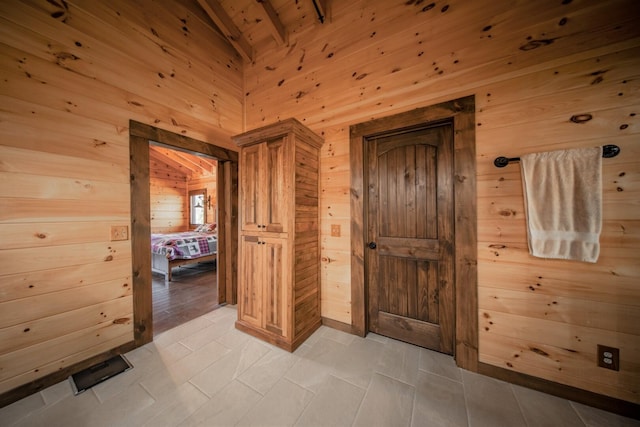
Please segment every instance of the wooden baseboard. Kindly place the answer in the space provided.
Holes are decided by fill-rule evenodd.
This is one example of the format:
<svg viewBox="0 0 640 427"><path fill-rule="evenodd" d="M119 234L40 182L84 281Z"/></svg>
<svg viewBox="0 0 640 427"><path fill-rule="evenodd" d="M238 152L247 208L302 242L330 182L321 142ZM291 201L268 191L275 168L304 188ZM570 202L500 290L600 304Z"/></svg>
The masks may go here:
<svg viewBox="0 0 640 427"><path fill-rule="evenodd" d="M123 354L137 347L133 341L75 364L52 373L36 380L0 394L0 408L4 407L21 399L51 386L65 380L71 375L97 364L105 361L117 355Z"/></svg>
<svg viewBox="0 0 640 427"><path fill-rule="evenodd" d="M323 317L322 318L322 325L350 334L358 335L357 333L351 324L347 324L343 322Z"/></svg>
<svg viewBox="0 0 640 427"><path fill-rule="evenodd" d="M640 405L630 402L577 388L506 369L480 362L478 365L478 373L508 382L514 384L522 386L573 401L631 418L640 419Z"/></svg>

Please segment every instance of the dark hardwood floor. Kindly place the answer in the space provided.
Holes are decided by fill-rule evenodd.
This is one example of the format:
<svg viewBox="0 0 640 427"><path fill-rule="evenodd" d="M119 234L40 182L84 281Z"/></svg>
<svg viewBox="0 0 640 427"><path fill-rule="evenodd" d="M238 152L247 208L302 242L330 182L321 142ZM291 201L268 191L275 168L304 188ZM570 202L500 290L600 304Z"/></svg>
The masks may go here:
<svg viewBox="0 0 640 427"><path fill-rule="evenodd" d="M172 282L165 282L163 274L153 273L152 278L153 324L154 336L167 330L214 310L218 307L217 278L215 262L208 262L173 268Z"/></svg>

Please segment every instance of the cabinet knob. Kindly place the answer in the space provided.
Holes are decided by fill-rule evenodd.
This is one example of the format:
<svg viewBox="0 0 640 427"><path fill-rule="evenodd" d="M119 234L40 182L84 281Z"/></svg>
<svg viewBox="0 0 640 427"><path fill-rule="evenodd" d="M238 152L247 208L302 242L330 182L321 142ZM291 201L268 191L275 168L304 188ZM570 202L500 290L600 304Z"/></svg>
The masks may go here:
<svg viewBox="0 0 640 427"><path fill-rule="evenodd" d="M375 242L370 242L368 245L369 248L372 249L376 249L377 245Z"/></svg>

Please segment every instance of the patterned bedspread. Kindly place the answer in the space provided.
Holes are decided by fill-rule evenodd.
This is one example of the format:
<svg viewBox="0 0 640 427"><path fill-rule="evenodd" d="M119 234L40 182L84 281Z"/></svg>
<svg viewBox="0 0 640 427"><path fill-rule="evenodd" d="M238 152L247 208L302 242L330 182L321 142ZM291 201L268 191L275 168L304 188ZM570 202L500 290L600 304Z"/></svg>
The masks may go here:
<svg viewBox="0 0 640 427"><path fill-rule="evenodd" d="M151 245L152 253L164 255L168 260L181 259L193 259L208 255L217 253L217 238L216 234L197 232L189 231L191 232L185 232L165 234L152 234L151 239Z"/></svg>

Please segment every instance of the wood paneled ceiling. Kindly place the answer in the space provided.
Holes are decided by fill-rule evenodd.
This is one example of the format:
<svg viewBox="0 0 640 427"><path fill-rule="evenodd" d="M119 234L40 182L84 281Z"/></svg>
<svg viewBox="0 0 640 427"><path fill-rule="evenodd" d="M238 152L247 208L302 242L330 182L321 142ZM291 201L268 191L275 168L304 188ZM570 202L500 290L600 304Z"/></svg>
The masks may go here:
<svg viewBox="0 0 640 427"><path fill-rule="evenodd" d="M205 178L215 176L217 161L215 160L195 155L188 152L175 150L162 146L151 144L149 148L151 161L158 161L166 164L170 167L176 170L176 172L190 179L201 178Z"/></svg>
<svg viewBox="0 0 640 427"><path fill-rule="evenodd" d="M322 21L326 22L328 18L327 0L196 0L222 33L245 61L252 62L255 57L255 53L267 48L274 43L279 46L284 45L288 42L290 34L299 33Z"/></svg>

